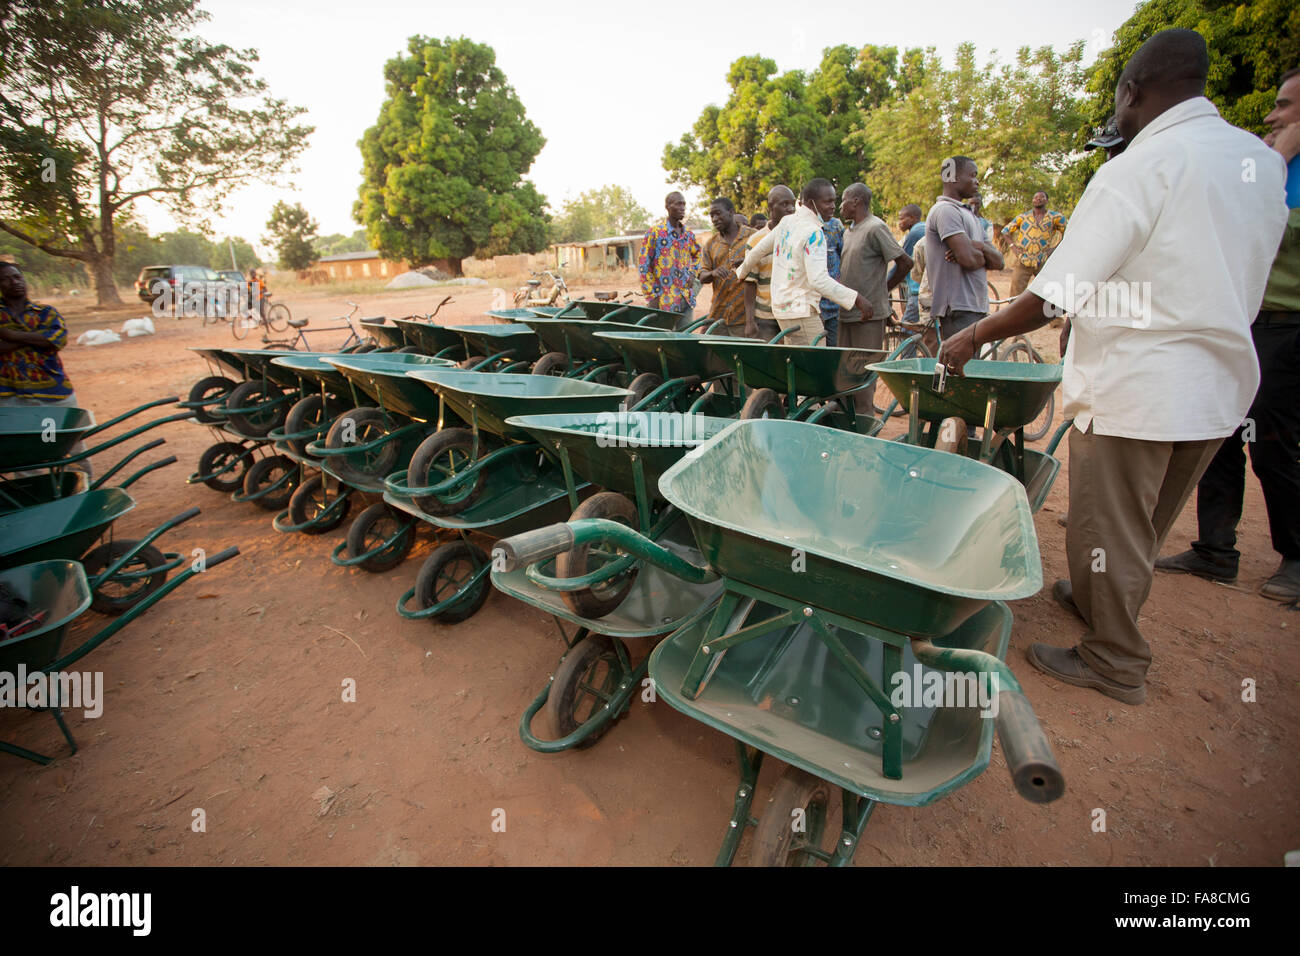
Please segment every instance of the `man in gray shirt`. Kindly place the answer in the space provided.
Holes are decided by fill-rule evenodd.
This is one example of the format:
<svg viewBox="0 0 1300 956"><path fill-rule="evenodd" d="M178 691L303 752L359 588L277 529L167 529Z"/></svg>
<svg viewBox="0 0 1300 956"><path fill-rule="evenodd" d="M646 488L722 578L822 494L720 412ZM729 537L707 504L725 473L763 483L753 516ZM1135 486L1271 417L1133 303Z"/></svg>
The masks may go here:
<svg viewBox="0 0 1300 956"><path fill-rule="evenodd" d="M889 314L889 292L911 272L913 262L894 238L888 226L871 212L871 190L863 183L854 183L844 190L841 205L841 214L848 225L842 240L840 281L862 295L871 304L872 314L865 317L858 308L843 310L840 317L839 347L882 349L885 317ZM893 276L886 278L890 262L896 263Z"/></svg>
<svg viewBox="0 0 1300 956"><path fill-rule="evenodd" d="M932 293L931 313L938 320L941 339L945 340L959 331L972 325L988 313L987 269L1002 270L1003 256L993 244L985 240L984 233L976 217L962 202L977 194L978 174L975 162L966 156L955 156L944 161L942 168L942 192L929 212L926 222L926 266Z"/></svg>

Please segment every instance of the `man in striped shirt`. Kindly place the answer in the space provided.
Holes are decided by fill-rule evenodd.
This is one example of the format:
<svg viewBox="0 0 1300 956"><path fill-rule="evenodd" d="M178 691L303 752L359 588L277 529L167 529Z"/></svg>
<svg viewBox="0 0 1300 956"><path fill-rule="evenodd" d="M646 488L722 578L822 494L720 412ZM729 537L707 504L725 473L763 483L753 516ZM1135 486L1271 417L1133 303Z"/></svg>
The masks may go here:
<svg viewBox="0 0 1300 956"><path fill-rule="evenodd" d="M770 252L762 257L755 269L744 281L745 313L744 336L767 341L779 333L779 327L772 312L771 297L772 256ZM778 185L769 190L767 208L768 218L764 228L756 231L746 242L750 250L766 237L783 218L794 211L796 201L793 191L784 185Z"/></svg>

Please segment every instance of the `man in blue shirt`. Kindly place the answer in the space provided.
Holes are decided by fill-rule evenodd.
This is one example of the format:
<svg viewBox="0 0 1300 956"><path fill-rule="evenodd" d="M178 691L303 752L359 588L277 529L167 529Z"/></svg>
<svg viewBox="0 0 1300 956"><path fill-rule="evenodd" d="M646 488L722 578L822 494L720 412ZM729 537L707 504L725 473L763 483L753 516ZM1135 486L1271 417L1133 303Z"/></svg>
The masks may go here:
<svg viewBox="0 0 1300 956"><path fill-rule="evenodd" d="M901 244L905 254L914 258L913 251L917 242L925 236L925 226L920 205L908 204L899 211L898 226L904 237ZM920 321L919 310L919 283L911 278L910 273L905 281L906 287L906 306L903 318L903 323L916 323Z"/></svg>
<svg viewBox="0 0 1300 956"><path fill-rule="evenodd" d="M823 229L827 246L827 273L832 279L840 280L841 260L844 225L835 215L836 193L834 186L827 180L813 180L814 183L825 183L816 194L816 209L824 222ZM820 314L826 337L821 344L833 347L837 346L840 308L835 302L823 297L820 302Z"/></svg>

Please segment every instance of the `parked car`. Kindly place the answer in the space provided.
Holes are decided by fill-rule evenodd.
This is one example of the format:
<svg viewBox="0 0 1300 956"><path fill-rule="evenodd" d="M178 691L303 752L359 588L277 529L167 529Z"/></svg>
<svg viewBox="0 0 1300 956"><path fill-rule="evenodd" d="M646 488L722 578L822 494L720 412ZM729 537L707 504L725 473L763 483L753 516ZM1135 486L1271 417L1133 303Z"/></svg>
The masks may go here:
<svg viewBox="0 0 1300 956"><path fill-rule="evenodd" d="M174 305L179 305L184 314L229 315L242 307L247 298L247 283L241 273L232 270L220 272L198 265L148 266L142 269L135 285L139 298L153 305L156 311L172 312Z"/></svg>

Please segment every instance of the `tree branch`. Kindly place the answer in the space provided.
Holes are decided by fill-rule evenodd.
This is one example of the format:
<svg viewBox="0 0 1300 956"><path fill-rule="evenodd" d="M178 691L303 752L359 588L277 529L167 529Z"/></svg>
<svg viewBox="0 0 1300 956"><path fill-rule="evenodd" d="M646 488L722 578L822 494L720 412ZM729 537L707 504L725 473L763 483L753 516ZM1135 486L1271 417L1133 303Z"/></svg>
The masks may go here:
<svg viewBox="0 0 1300 956"><path fill-rule="evenodd" d="M91 261L91 256L81 251L70 249L61 249L40 241L34 237L0 220L0 229L20 240L39 249L48 254L54 256L73 259L80 261Z"/></svg>

